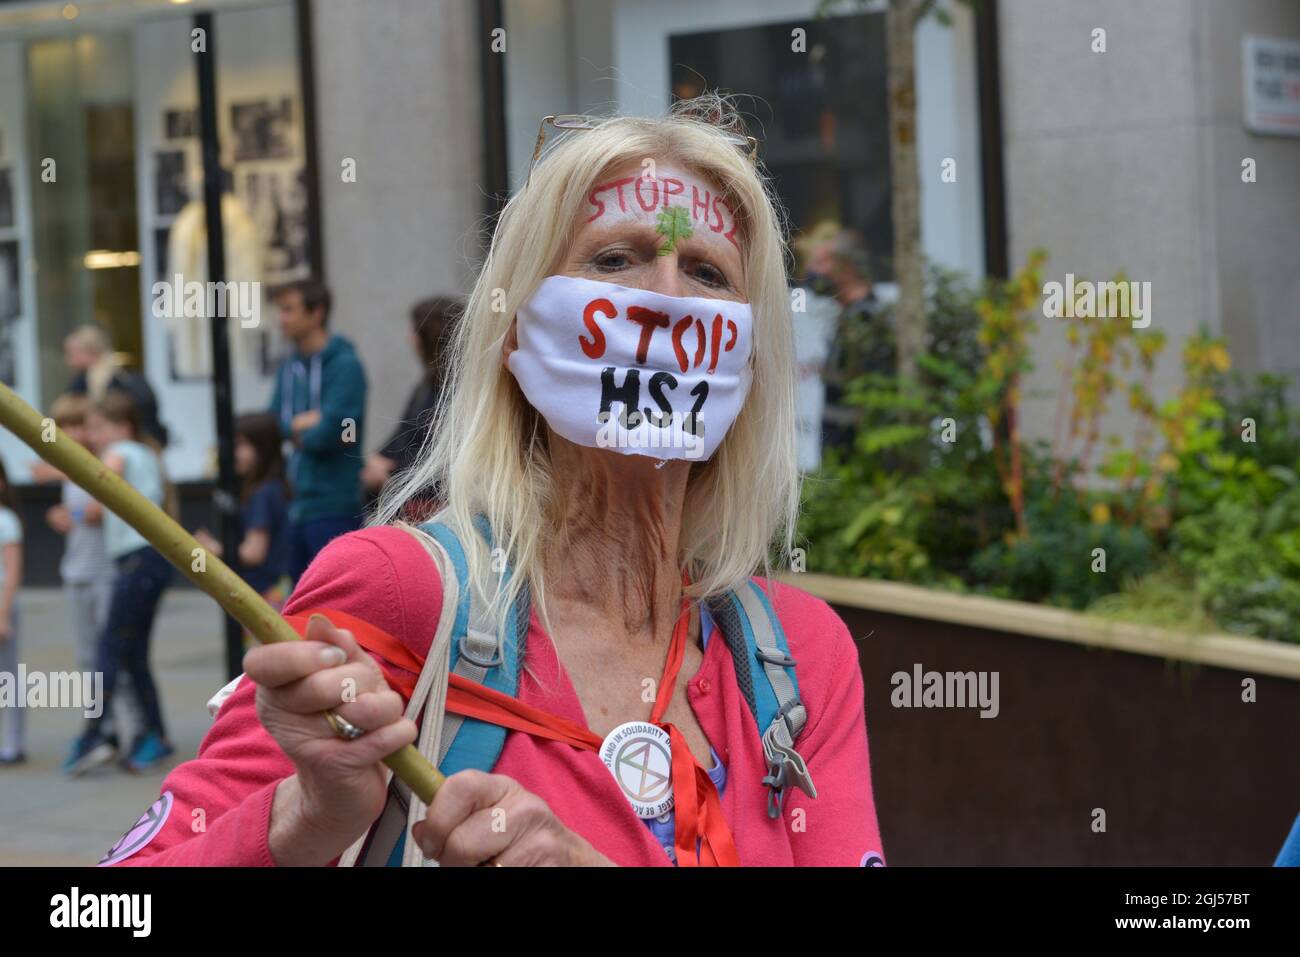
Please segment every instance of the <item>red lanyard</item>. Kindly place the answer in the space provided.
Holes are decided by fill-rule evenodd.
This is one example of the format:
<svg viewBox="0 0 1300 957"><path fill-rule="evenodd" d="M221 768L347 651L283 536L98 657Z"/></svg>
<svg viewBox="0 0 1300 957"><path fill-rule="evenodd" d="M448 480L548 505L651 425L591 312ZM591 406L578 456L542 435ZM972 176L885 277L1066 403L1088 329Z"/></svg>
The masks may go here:
<svg viewBox="0 0 1300 957"><path fill-rule="evenodd" d="M677 726L663 721L683 661L690 614L689 601L684 597L649 722L662 728L669 734L674 797L676 857L680 866L739 866L738 856L715 786L707 771L698 763ZM537 708L453 673L449 677L446 711L598 753L603 741L585 726ZM423 663L394 637L346 613L320 609L334 623L351 631L360 645L407 673L387 675L409 701ZM311 611L285 618L300 633L304 633Z"/></svg>

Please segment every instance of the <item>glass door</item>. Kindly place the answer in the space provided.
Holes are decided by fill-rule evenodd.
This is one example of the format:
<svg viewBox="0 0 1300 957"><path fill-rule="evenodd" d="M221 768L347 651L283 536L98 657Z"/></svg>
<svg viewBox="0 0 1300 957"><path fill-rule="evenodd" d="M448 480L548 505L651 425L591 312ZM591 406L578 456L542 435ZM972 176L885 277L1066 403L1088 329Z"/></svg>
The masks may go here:
<svg viewBox="0 0 1300 957"><path fill-rule="evenodd" d="M70 384L71 371L64 365L63 340L75 326L94 321L107 331L124 364L142 372L143 358L138 237L132 43L127 32L105 32L36 40L27 46L27 85L28 189L32 221L32 254L35 261L35 316L41 404L45 407Z"/></svg>

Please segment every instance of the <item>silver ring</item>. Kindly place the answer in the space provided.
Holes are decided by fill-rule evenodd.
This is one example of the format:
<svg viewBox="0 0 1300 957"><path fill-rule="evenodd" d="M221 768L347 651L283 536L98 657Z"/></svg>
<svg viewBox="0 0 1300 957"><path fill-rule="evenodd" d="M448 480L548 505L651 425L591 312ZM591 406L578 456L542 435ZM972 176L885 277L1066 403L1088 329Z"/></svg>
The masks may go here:
<svg viewBox="0 0 1300 957"><path fill-rule="evenodd" d="M327 710L322 713L336 736L344 740L355 740L363 736L366 732L331 710Z"/></svg>

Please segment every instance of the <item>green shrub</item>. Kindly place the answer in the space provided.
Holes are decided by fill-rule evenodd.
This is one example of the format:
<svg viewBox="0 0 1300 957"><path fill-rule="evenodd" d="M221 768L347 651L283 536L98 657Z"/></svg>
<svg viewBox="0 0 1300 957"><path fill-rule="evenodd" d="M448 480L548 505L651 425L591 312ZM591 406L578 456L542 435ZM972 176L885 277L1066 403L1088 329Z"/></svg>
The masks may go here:
<svg viewBox="0 0 1300 957"><path fill-rule="evenodd" d="M1049 499L1037 498L1031 502L1029 519L1033 535L994 544L974 555L970 562L972 577L988 591L998 596L1081 610L1118 588L1125 579L1139 576L1152 567L1156 549L1151 537L1141 528L1123 526L1111 522L1097 523L1069 508L1052 507ZM1093 553L1097 548L1104 549L1104 556Z"/></svg>
<svg viewBox="0 0 1300 957"><path fill-rule="evenodd" d="M1226 629L1260 637L1300 641L1300 502L1300 488L1294 484L1267 504L1252 495L1217 498L1205 512L1186 515L1175 523L1171 537L1172 552L1180 564L1192 572L1196 593L1217 622Z"/></svg>
<svg viewBox="0 0 1300 957"><path fill-rule="evenodd" d="M1078 321L1066 330L1071 346L1056 433L1050 441L1027 442L1019 433L1021 379L1030 370L1029 336L1033 329L1043 256L1036 253L1018 276L977 289L951 272L930 272L927 338L915 382L876 373L849 381L842 401L860 414L851 447L827 450L821 470L806 479L800 528L809 570L973 591L1202 631L1212 627L1281 640L1300 641L1300 422L1286 402L1287 381L1278 377L1229 375L1230 360L1222 342L1203 332L1183 342L1183 387L1158 405L1147 390L1164 337L1134 332L1127 323ZM1139 427L1132 447L1099 432L1109 402L1124 395ZM1104 549L1105 573L1095 570L1095 549Z"/></svg>
<svg viewBox="0 0 1300 957"><path fill-rule="evenodd" d="M1178 631L1189 634L1202 634L1212 632L1220 628L1208 611L1195 586L1195 581L1188 570L1168 557L1154 572L1123 581L1120 591L1097 600L1088 609L1089 613L1107 618Z"/></svg>

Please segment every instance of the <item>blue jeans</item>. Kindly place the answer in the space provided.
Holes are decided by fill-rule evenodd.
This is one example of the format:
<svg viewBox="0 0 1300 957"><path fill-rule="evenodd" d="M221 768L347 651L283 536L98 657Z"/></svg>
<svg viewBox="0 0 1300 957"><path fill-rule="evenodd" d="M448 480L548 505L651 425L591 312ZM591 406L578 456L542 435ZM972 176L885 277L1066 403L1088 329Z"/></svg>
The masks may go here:
<svg viewBox="0 0 1300 957"><path fill-rule="evenodd" d="M154 731L165 738L165 733L158 691L149 666L149 645L155 616L162 595L172 576L171 565L153 547L142 547L115 560L117 572L108 617L98 648L98 669L103 672L104 698L102 716L90 720L91 729L102 731L104 716L112 714L112 701L120 670L129 674L144 723L143 732Z"/></svg>
<svg viewBox="0 0 1300 957"><path fill-rule="evenodd" d="M326 517L288 525L289 572L295 582L300 578L315 557L332 539L361 528L360 515Z"/></svg>

